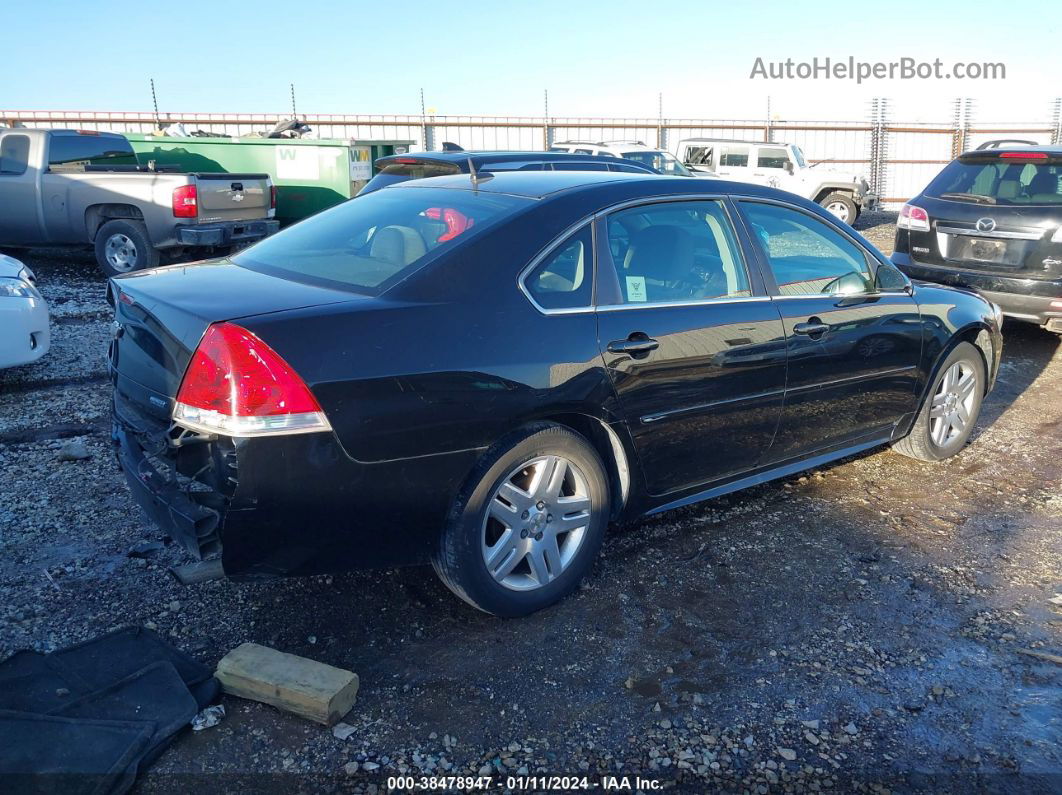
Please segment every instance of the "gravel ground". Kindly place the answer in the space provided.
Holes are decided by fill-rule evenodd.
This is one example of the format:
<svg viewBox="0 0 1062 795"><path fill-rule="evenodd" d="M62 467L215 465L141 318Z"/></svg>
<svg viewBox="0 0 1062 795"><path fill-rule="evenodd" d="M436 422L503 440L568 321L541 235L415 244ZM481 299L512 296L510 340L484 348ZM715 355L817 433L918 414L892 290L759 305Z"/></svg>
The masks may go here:
<svg viewBox="0 0 1062 795"><path fill-rule="evenodd" d="M989 396L971 446L945 464L922 464L883 450L614 531L584 589L560 605L524 620L503 621L477 613L450 595L428 570L420 568L240 585L219 581L182 588L167 572L183 555L132 504L109 448L104 350L107 337L104 284L89 256L41 251L27 257L56 316L53 349L44 362L0 374L0 658L19 648L55 649L133 623L146 624L210 665L240 642L253 641L355 670L362 683L348 738L259 704L226 697L227 716L216 728L182 735L137 783L144 793L245 788L264 791L375 789L384 773L536 773L644 775L685 791L776 792L1059 792L1062 786L1062 667L1041 655L1062 654L1062 353L1059 337L1009 323L999 387ZM857 225L886 252L892 244L894 214L877 212ZM129 555L144 540L163 542L144 558Z"/></svg>

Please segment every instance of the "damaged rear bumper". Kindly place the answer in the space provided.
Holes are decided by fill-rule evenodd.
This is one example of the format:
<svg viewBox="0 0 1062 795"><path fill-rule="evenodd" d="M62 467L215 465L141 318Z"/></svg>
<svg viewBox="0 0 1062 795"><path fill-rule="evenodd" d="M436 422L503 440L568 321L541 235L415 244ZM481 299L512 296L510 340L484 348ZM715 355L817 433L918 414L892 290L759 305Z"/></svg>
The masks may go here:
<svg viewBox="0 0 1062 795"><path fill-rule="evenodd" d="M360 462L348 457L332 432L249 438L231 438L196 434L139 411L127 395L143 389L118 375L114 395L112 436L118 459L135 500L159 526L199 560L220 558L226 576L235 579L257 579L277 576L318 574L356 568L391 567L429 562L454 497L479 455L475 450L373 463Z"/></svg>

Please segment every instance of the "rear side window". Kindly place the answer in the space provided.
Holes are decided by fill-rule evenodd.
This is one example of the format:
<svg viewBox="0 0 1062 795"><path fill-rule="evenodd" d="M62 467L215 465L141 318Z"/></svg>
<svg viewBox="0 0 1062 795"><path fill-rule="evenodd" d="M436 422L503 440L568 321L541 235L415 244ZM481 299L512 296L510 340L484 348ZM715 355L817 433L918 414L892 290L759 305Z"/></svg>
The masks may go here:
<svg viewBox="0 0 1062 795"><path fill-rule="evenodd" d="M19 175L24 174L28 167L29 141L29 136L13 134L5 136L0 141L0 174L7 175Z"/></svg>
<svg viewBox="0 0 1062 795"><path fill-rule="evenodd" d="M266 239L233 257L238 265L294 280L376 294L446 251L475 236L530 203L528 199L506 195L410 186L373 192L306 219Z"/></svg>
<svg viewBox="0 0 1062 795"><path fill-rule="evenodd" d="M70 135L52 134L49 139L49 166L51 170L73 170L88 166L137 165L136 157L129 143L125 139L106 136L75 134Z"/></svg>
<svg viewBox="0 0 1062 795"><path fill-rule="evenodd" d="M524 278L524 286L535 302L543 309L563 309L588 307L591 302L593 264L591 227L587 225L559 245Z"/></svg>
<svg viewBox="0 0 1062 795"><path fill-rule="evenodd" d="M778 287L779 296L831 294L855 294L871 291L871 276L867 259L860 248L828 224L796 210L771 204L740 202L741 206L766 256Z"/></svg>
<svg viewBox="0 0 1062 795"><path fill-rule="evenodd" d="M748 166L750 147L743 145L721 145L719 148L719 158L718 163L720 167L744 167Z"/></svg>
<svg viewBox="0 0 1062 795"><path fill-rule="evenodd" d="M1037 163L1008 159L990 158L952 161L930 184L924 192L931 197L974 202L981 204L1020 205L1062 205L1062 160Z"/></svg>
<svg viewBox="0 0 1062 795"><path fill-rule="evenodd" d="M669 202L639 206L614 213L607 220L608 245L614 267L614 277L603 267L598 303L647 304L697 301L750 296L749 282L728 215L719 201Z"/></svg>

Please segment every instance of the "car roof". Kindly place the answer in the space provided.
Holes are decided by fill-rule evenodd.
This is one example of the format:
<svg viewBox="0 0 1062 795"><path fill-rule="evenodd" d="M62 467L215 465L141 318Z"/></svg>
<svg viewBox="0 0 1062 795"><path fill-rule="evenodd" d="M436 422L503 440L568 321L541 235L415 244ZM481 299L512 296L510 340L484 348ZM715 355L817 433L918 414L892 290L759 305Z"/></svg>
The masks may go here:
<svg viewBox="0 0 1062 795"><path fill-rule="evenodd" d="M959 155L960 158L972 157L987 158L997 157L1002 153L1013 151L1024 154L1029 153L1041 152L1053 156L1062 156L1062 146L1058 145L1046 145L1028 146L1018 145L1018 146L968 150Z"/></svg>
<svg viewBox="0 0 1062 795"><path fill-rule="evenodd" d="M694 137L690 138L681 139L678 143L696 142L701 143L731 143L757 145L776 146L788 146L788 143L771 141L762 141L742 139L713 138L705 137Z"/></svg>
<svg viewBox="0 0 1062 795"><path fill-rule="evenodd" d="M477 164L481 162L502 162L526 160L542 161L547 160L585 160L590 157L606 162L612 159L598 156L565 152L529 151L499 151L479 150L477 151L439 151L415 152L381 157L376 160L376 164L412 159L420 161L431 161L464 164L470 159Z"/></svg>
<svg viewBox="0 0 1062 795"><path fill-rule="evenodd" d="M653 174L587 171L539 171L521 172L496 172L488 179L478 180L475 185L468 174L452 175L405 181L388 186L381 190L412 190L422 188L442 188L460 190L473 190L538 199L561 193L604 191L621 184L635 188L634 193L641 196L728 193L781 198L794 203L803 201L790 193L748 183L732 182L705 177L694 179Z"/></svg>

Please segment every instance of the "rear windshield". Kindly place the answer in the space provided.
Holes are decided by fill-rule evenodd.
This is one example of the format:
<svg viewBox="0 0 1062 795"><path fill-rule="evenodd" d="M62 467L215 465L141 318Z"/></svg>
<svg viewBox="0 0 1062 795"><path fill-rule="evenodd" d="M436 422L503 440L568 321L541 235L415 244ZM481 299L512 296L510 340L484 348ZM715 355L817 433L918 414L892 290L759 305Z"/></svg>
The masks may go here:
<svg viewBox="0 0 1062 795"><path fill-rule="evenodd" d="M387 189L360 196L292 226L233 256L237 265L296 280L376 295L444 252L462 243L527 205L531 200L512 196L460 190L412 187Z"/></svg>
<svg viewBox="0 0 1062 795"><path fill-rule="evenodd" d="M449 175L460 173L461 169L454 163L430 162L400 163L391 163L383 167L366 185L362 192L367 193L392 184L409 180Z"/></svg>
<svg viewBox="0 0 1062 795"><path fill-rule="evenodd" d="M931 183L924 193L931 197L974 202L981 204L1016 205L1062 205L1062 161L1051 160L1047 162L1037 163L991 158L952 161Z"/></svg>

